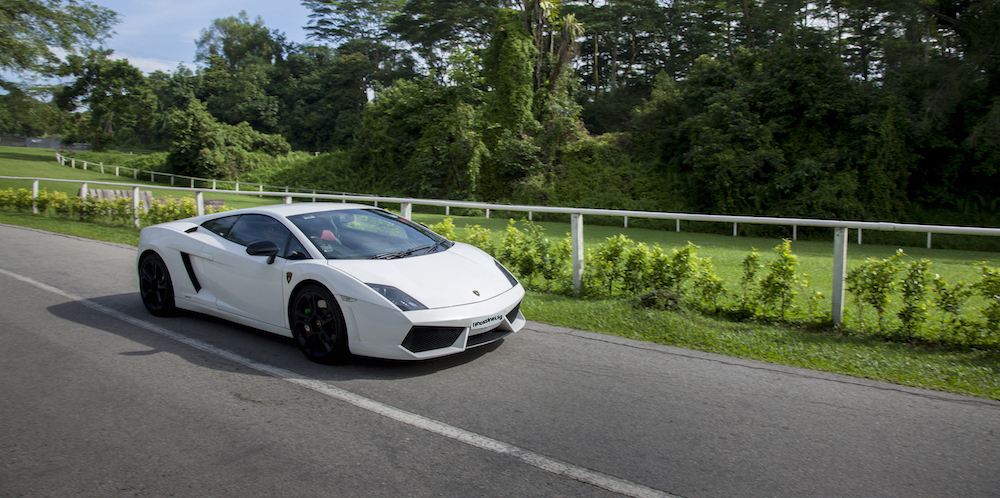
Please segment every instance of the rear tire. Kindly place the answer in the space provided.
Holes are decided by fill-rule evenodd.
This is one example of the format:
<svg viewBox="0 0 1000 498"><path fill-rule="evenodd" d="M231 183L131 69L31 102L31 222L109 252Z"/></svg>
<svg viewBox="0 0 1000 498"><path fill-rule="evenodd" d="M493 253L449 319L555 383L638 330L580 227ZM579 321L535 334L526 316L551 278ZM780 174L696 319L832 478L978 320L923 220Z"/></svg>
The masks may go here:
<svg viewBox="0 0 1000 498"><path fill-rule="evenodd" d="M334 296L323 285L311 284L300 289L293 299L289 319L293 336L306 357L315 362L323 364L334 364L346 362L351 356L347 342L347 328L342 312Z"/></svg>
<svg viewBox="0 0 1000 498"><path fill-rule="evenodd" d="M140 293L143 304L152 315L163 317L175 315L176 311L172 282L166 264L156 253L149 253L141 259L138 271L139 275Z"/></svg>

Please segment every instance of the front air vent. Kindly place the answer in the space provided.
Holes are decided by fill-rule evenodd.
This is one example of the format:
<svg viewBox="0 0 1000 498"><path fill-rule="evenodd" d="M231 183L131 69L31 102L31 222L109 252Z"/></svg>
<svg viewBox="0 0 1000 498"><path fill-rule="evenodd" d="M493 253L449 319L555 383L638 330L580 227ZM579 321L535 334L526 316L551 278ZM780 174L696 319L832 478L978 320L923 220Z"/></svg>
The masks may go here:
<svg viewBox="0 0 1000 498"><path fill-rule="evenodd" d="M508 313L507 313L506 317L509 323L513 323L517 317L519 312L519 307L521 303L520 302Z"/></svg>
<svg viewBox="0 0 1000 498"><path fill-rule="evenodd" d="M473 347L491 343L501 339L512 333L510 330L497 327L486 332L469 337L467 343L467 348L471 348Z"/></svg>
<svg viewBox="0 0 1000 498"><path fill-rule="evenodd" d="M413 326L401 344L405 348L410 351L416 353L428 351L452 346L466 328L460 327L444 327L422 326Z"/></svg>

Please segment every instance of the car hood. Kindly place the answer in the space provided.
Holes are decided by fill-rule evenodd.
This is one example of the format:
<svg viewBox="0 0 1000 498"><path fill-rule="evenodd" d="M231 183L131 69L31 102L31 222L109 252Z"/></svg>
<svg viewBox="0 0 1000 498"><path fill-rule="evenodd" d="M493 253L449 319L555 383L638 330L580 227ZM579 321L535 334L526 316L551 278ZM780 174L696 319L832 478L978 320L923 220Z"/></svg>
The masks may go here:
<svg viewBox="0 0 1000 498"><path fill-rule="evenodd" d="M431 309L469 304L487 300L512 289L511 283L497 266L493 258L478 248L463 243L456 243L450 249L434 253L387 260L328 260L329 265L351 275L364 283L388 285L399 289Z"/></svg>

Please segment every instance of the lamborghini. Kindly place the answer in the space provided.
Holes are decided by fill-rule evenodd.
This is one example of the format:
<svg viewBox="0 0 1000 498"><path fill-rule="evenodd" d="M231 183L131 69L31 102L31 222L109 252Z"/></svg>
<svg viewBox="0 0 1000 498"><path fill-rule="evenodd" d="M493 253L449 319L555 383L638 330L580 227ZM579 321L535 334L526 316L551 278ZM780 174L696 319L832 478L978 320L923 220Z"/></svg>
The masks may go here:
<svg viewBox="0 0 1000 498"><path fill-rule="evenodd" d="M500 340L522 328L526 322L519 308L525 293L521 284L506 268L487 253L471 245L448 240L420 224L383 209L360 204L303 202L234 210L153 225L141 230L137 261L140 297L147 310L155 316L171 316L181 309L206 314L294 339L307 358L320 363L342 363L354 355L403 360L419 360L453 354Z"/></svg>

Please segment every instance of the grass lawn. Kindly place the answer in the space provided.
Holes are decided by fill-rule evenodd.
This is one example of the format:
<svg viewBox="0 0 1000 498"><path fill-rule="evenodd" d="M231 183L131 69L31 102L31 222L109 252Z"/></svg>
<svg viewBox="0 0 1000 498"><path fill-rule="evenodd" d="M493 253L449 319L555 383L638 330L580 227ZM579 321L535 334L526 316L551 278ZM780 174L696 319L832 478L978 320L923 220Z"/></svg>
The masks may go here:
<svg viewBox="0 0 1000 498"><path fill-rule="evenodd" d="M1000 400L1000 351L895 343L862 334L843 334L828 330L811 330L789 326L727 321L690 312L656 311L635 307L633 298L599 299L576 299L564 296L530 291L522 309L530 319L552 324L752 359ZM731 290L741 276L741 261L754 246L760 251L765 262L774 258L770 250L781 240L608 226L585 225L585 244L590 250L612 236L624 233L634 241L670 248L683 246L689 241L699 245L698 256L712 258L717 271ZM62 166L55 162L53 151L7 147L0 147L0 176L32 176L93 181L112 181L116 177ZM28 226L84 237L136 245L139 230L122 226L57 219L0 209L0 223ZM950 282L978 280L979 273L974 264L981 262L1000 267L1000 253L912 248L903 249L910 257L932 260L931 271L944 275ZM796 241L791 245L801 264L797 272L807 274L811 288L829 293L831 285L832 233L829 241ZM476 224L492 230L497 238L501 237L508 219L494 215L489 219L482 217L450 216L458 229ZM870 256L885 258L896 252L896 246L852 245L848 248L849 265ZM251 196L220 195L229 207L240 207L281 201ZM540 222L550 238L562 238L569 230L568 218L565 222ZM42 183L42 187L75 195L78 184ZM440 222L446 216L419 212L413 218L428 225ZM30 183L0 179L0 188L30 188ZM157 197L182 195L150 186Z"/></svg>

